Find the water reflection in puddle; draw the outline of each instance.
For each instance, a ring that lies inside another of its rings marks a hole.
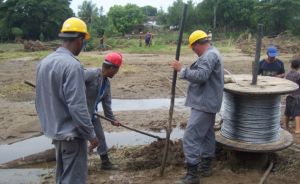
[[[116,99],[112,99],[112,109],[115,111],[126,111],[141,110],[145,110],[164,109],[168,109],[170,105],[170,99],[163,98],[161,99]],[[188,108],[184,106],[185,98],[176,98],[175,101],[175,109],[186,109]],[[98,108],[100,112],[101,110],[102,112],[102,106],[100,103]]]
[[[41,183],[40,178],[41,175],[48,173],[48,170],[42,169],[0,169],[0,183],[3,184],[25,184],[29,183],[32,184],[36,184]]]
[[[33,154],[37,153],[53,148],[52,141],[48,138],[44,136],[39,136],[9,145],[0,145],[0,164],[20,158]],[[152,142],[157,140],[157,139],[140,134],[135,132],[129,131],[124,131],[122,132],[105,132],[106,140],[109,147],[116,146],[116,147],[125,146],[132,146],[148,144]],[[171,139],[174,140],[179,139],[183,137],[184,130],[178,128],[174,128],[171,135]],[[162,137],[165,137],[165,131],[157,132],[148,131],[148,133]]]

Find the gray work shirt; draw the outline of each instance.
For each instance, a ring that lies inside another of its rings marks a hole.
[[[180,73],[180,78],[184,79],[190,82],[188,87],[186,101],[185,105],[192,108],[202,111],[210,113],[216,113],[220,111],[222,100],[223,90],[224,86],[223,65],[223,61],[218,50],[214,47],[211,46],[206,52],[202,55],[188,68],[183,68]]]
[[[85,92],[84,73],[79,61],[74,56],[70,51],[62,47],[60,47],[53,53],[48,56],[38,63],[36,75],[36,108],[44,135],[55,140],[64,140],[75,137],[86,139],[91,139],[95,137],[94,127],[93,126],[88,111]]]
[[[87,101],[89,112],[91,116],[95,113],[95,107],[100,101],[102,104],[102,106],[105,116],[115,121],[115,117],[112,111],[111,106],[111,92],[109,79],[106,78],[106,83],[103,95],[98,99],[99,101],[97,102],[97,97],[103,84],[103,82],[105,78],[103,78],[101,69],[85,69],[84,72],[85,81],[86,89],[86,93]]]

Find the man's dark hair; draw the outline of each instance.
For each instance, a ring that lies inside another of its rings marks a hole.
[[[300,59],[295,59],[291,61],[291,68],[298,70],[300,67]]]

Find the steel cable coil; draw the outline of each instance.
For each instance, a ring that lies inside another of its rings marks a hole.
[[[224,92],[223,114],[222,115],[223,121],[221,129],[221,134],[225,137],[232,140],[236,140],[244,142],[254,143],[258,144],[269,143],[274,142],[278,140],[280,136],[280,95],[241,95]]]

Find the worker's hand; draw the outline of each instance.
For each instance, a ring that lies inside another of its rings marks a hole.
[[[114,120],[116,121],[112,122],[112,125],[115,126],[120,126],[121,124],[118,120]]]
[[[171,62],[171,67],[178,72],[182,69],[182,65],[179,61],[175,60]]]
[[[96,148],[99,144],[99,139],[96,137],[90,140],[89,141],[90,145],[88,149],[89,153],[91,153],[95,147]]]
[[[283,74],[278,74],[280,75],[275,75],[275,77],[282,78],[284,78],[285,75]]]

